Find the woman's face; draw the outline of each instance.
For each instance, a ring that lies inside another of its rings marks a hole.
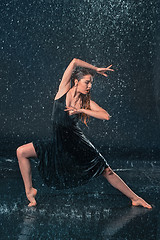
[[[83,78],[78,82],[77,91],[78,92],[82,93],[83,94],[87,94],[90,90],[92,86],[93,79],[92,75],[88,74],[88,75],[83,76]]]

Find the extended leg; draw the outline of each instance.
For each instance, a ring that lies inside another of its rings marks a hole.
[[[35,195],[36,197],[37,191],[32,185],[32,177],[31,166],[30,162],[29,157],[37,157],[35,150],[32,143],[29,143],[19,147],[17,150],[17,156],[20,169],[24,183],[26,195],[30,203],[28,206],[35,206],[36,204]]]
[[[104,170],[103,175],[108,181],[112,186],[116,188],[124,194],[129,198],[131,199],[132,203],[133,206],[137,206],[140,205],[147,208],[152,208],[151,205],[150,205],[141,198],[134,193],[124,182],[110,167],[109,167]]]

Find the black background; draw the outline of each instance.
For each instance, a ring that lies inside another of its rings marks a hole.
[[[160,126],[159,109],[160,81],[159,77],[160,69],[159,65],[160,55],[160,43],[159,25],[160,21],[159,8],[159,1],[145,1],[121,0],[97,1],[93,0],[71,1],[67,0],[27,1],[1,1],[0,6],[1,17],[0,36],[1,61],[0,65],[1,99],[0,123],[1,127],[1,145],[0,149],[1,155],[14,154],[18,146],[34,140],[46,137],[50,137],[52,133],[51,116],[53,100],[64,71],[69,63],[74,57],[81,59],[99,67],[104,67],[112,64],[115,71],[108,74],[108,79],[100,75],[95,76],[91,94],[94,101],[109,112],[112,117],[109,121],[103,121],[98,119],[90,118],[89,129],[83,123],[79,123],[85,134],[97,148],[104,152],[108,152],[117,156],[138,158],[159,159],[159,140]]]

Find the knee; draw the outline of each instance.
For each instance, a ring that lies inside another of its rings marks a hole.
[[[16,149],[16,153],[17,157],[24,157],[25,155],[25,151],[23,146],[21,146]]]
[[[101,175],[105,176],[109,176],[114,174],[114,172],[110,167],[106,167],[108,168],[104,169],[103,174]]]

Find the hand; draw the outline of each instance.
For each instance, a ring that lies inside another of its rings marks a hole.
[[[112,65],[111,65],[106,68],[97,68],[96,72],[97,70],[97,74],[98,73],[106,77],[107,77],[107,74],[104,72],[109,71],[115,71],[112,69],[111,68]]]
[[[68,111],[69,113],[69,115],[77,114],[82,113],[82,109],[75,109],[77,108],[70,106],[72,107],[65,107],[67,108],[63,111]]]

